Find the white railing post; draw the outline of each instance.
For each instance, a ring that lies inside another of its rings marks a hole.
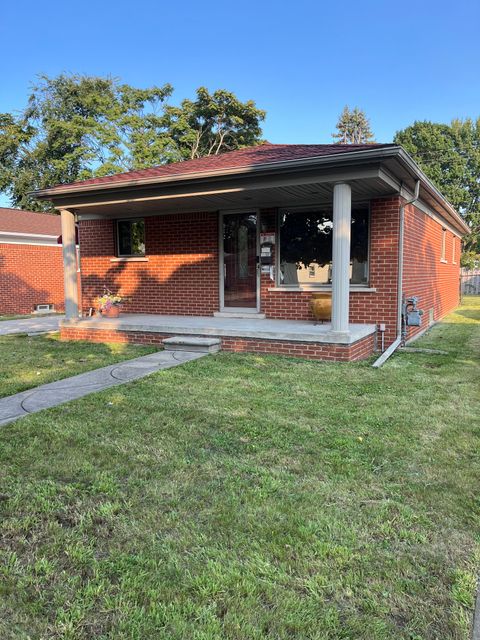
[[[334,184],[333,195],[333,233],[332,272],[332,333],[348,335],[349,331],[349,299],[350,277],[350,253],[351,231],[351,186],[344,183]]]
[[[62,246],[63,254],[64,274],[65,308],[65,315],[67,320],[78,319],[78,289],[77,272],[76,249],[75,218],[74,214],[65,209],[61,209]]]

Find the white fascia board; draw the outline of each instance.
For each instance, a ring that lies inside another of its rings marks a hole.
[[[61,247],[62,245],[58,243],[58,236],[50,236],[38,234],[17,233],[7,232],[0,232],[0,244],[19,244],[37,246],[56,246]]]

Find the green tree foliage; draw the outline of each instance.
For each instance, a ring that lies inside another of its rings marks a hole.
[[[374,136],[371,130],[370,123],[364,111],[356,107],[352,110],[347,106],[345,106],[340,116],[336,126],[337,132],[332,135],[337,144],[364,144],[374,141]]]
[[[242,103],[231,93],[221,90],[210,95],[206,89],[198,89],[196,101],[183,100],[180,107],[167,106],[166,101],[173,91],[170,84],[139,89],[110,78],[63,74],[53,78],[41,76],[33,89],[26,108],[18,117],[8,114],[0,114],[0,189],[8,194],[15,206],[37,210],[48,209],[48,204],[34,200],[29,193],[34,190],[87,178],[147,167],[192,157],[198,157],[250,145],[260,141],[260,122],[266,115],[251,102]]]
[[[442,193],[463,216],[471,229],[471,233],[465,240],[465,250],[480,254],[480,117],[479,119],[453,120],[450,125],[418,120],[405,129],[396,133],[394,141],[403,146]]]
[[[461,258],[461,266],[468,270],[472,270],[480,268],[480,253],[473,251],[463,251]]]
[[[170,85],[142,90],[118,83],[115,79],[63,74],[54,78],[41,76],[30,97],[26,109],[17,119],[7,113],[0,117],[0,184],[16,206],[41,210],[49,206],[31,199],[29,191],[71,181],[147,166],[155,161],[164,150],[164,139],[157,135],[163,131],[162,114],[157,114],[158,107],[172,92]]]
[[[211,94],[204,86],[197,90],[196,100],[184,99],[179,107],[167,106],[165,110],[166,120],[166,126],[174,144],[183,159],[190,159],[219,154],[224,152],[254,145],[260,141],[261,132],[260,123],[265,117],[265,111],[258,109],[253,101],[241,102],[233,93],[223,90],[218,90]]]

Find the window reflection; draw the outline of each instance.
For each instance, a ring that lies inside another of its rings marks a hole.
[[[280,283],[284,285],[318,285],[331,283],[332,269],[332,247],[333,213],[331,209],[316,208],[308,211],[282,211],[280,218]],[[350,278],[351,284],[368,284],[368,254],[369,220],[368,207],[352,207]]]

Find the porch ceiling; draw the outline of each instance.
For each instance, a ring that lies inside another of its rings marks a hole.
[[[114,194],[99,194],[94,201],[91,195],[88,202],[77,200],[63,205],[74,211],[83,219],[102,217],[127,217],[137,215],[151,215],[176,212],[211,211],[234,209],[263,208],[278,206],[288,206],[331,203],[333,196],[333,187],[335,183],[343,180],[348,181],[352,189],[352,200],[358,201],[385,196],[398,192],[398,184],[377,165],[356,171],[326,174],[281,176],[267,179],[241,179],[210,182],[197,187],[162,185],[139,191]]]

